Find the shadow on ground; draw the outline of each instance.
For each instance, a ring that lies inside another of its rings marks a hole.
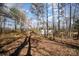
[[[31,46],[30,41],[30,37],[28,38],[26,37],[24,41],[16,50],[14,50],[16,51],[9,55],[12,56],[18,56],[21,50],[29,43],[28,50],[26,56],[31,56]]]

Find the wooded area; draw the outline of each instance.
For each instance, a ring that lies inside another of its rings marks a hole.
[[[77,56],[79,55],[79,4],[77,3],[30,3],[30,6],[28,12],[27,14],[26,10],[23,10],[20,5],[20,7],[18,6],[21,4],[14,4],[16,5],[11,7],[7,5],[9,4],[7,3],[0,3],[0,55],[2,56],[6,55],[13,56],[20,56],[18,55],[27,56],[33,56],[31,55],[36,56],[37,54],[37,56],[41,55],[39,56],[46,56],[50,55],[49,56],[53,55],[60,56],[64,55],[69,56],[69,55],[74,56],[74,55]],[[28,16],[29,14],[28,13],[31,13],[33,15]],[[36,23],[33,23],[33,21],[36,21]],[[21,5],[23,5],[22,3]],[[28,8],[27,6],[26,8]]]

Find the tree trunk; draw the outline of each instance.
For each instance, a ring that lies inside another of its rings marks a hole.
[[[17,28],[17,21],[15,19],[15,32]]]
[[[78,32],[77,39],[79,39],[79,29]]]
[[[59,13],[59,2],[58,4],[58,31],[60,31],[60,24]]]
[[[5,24],[6,20],[6,17],[4,17],[4,24],[3,29],[3,33],[5,33],[5,28],[6,22]]]
[[[2,16],[0,16],[0,33],[2,33]]]
[[[52,17],[53,15],[52,22],[52,28],[53,40],[55,39],[54,36],[55,36],[54,32],[55,34],[54,22],[54,7],[52,3]]]
[[[21,22],[20,27],[21,33],[23,31],[22,28],[22,24]]]
[[[70,4],[70,18],[69,29],[69,36],[71,39],[71,2]]]
[[[48,37],[48,4],[46,2],[46,17],[47,21],[46,23],[47,29],[47,33],[46,34]]]
[[[75,22],[75,20],[76,8],[77,5],[75,5],[75,7],[73,17],[73,25]],[[74,24],[73,26],[73,32],[74,30]]]

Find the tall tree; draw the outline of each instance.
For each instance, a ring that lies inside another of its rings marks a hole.
[[[4,8],[8,9],[5,5],[4,3],[0,3],[0,17],[1,15],[0,20],[0,22],[1,26],[0,24],[1,29],[1,33],[4,32],[5,27],[5,23],[6,19],[5,16],[7,16],[8,12],[4,10],[6,9]],[[4,26],[2,28],[2,24],[4,23]]]
[[[69,35],[71,38],[71,19],[72,7],[71,3],[70,2],[70,18],[69,29]]]
[[[40,3],[32,3],[31,10],[31,12],[35,15],[37,20],[37,25],[39,31],[40,27],[39,29],[40,24],[40,20],[43,19],[44,15],[44,4]]]
[[[17,23],[19,20],[19,15],[18,17],[19,11],[17,8],[11,8],[10,11],[11,9],[11,14],[13,17],[15,21],[15,31],[17,28]]]
[[[46,33],[48,37],[48,3],[46,3],[46,25],[47,31],[46,29],[47,33]]]
[[[52,3],[52,28],[53,40],[55,35],[54,32],[55,34],[55,28],[54,17],[54,5]]]
[[[11,13],[15,20],[15,31],[17,27],[17,23],[20,23],[20,28],[22,32],[22,26],[23,28],[26,18],[25,13],[22,11],[16,8],[11,8],[10,11],[11,9]]]
[[[60,11],[59,2],[58,4],[58,29],[60,32],[60,18],[59,20],[60,16]]]

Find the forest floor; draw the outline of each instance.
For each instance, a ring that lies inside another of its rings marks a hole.
[[[32,56],[79,56],[79,40],[74,40],[76,41],[72,40],[66,39],[68,40],[62,39],[62,40],[58,38],[55,39],[57,40],[50,40],[46,38],[42,37],[38,35],[33,35],[31,38],[31,47],[29,48],[32,48],[28,50],[28,42],[27,44],[28,37],[20,35],[17,35],[19,37],[20,36],[20,38],[16,38],[18,39],[13,41],[13,42],[6,44],[2,44],[4,45],[0,47],[0,55],[3,56],[4,55],[9,56],[7,55],[14,56],[27,56],[28,51]]]

